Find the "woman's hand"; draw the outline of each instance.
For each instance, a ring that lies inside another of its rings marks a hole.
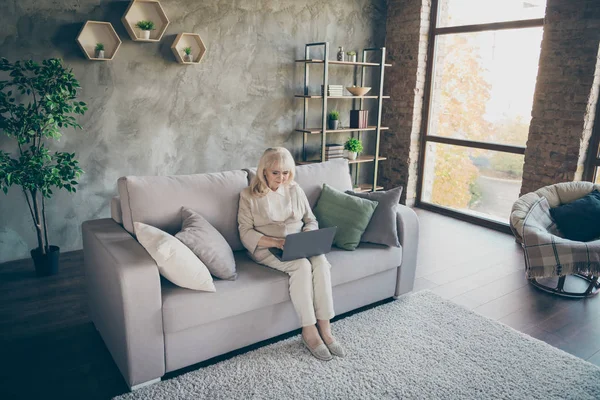
[[[269,248],[275,247],[283,250],[283,249],[285,242],[285,238],[278,238],[266,236],[262,236],[258,242],[258,246]]]

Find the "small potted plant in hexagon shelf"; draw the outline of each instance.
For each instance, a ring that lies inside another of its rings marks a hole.
[[[103,43],[97,43],[95,49],[95,54],[96,58],[102,59],[105,58],[105,52],[104,54],[105,47]]]
[[[192,52],[192,48],[190,47],[186,47],[183,49],[184,55],[184,61],[187,62],[193,62]]]
[[[150,38],[150,32],[155,29],[155,25],[153,21],[145,20],[140,20],[136,25],[136,27],[140,29],[142,32],[141,38],[147,40],[151,39]]]
[[[359,153],[363,151],[363,146],[360,140],[353,138],[349,138],[346,142],[344,146],[344,149],[348,151],[348,159],[353,160],[357,158],[358,153]]]
[[[335,110],[334,110],[329,113],[329,129],[332,130],[336,130],[338,129],[339,121],[339,112]]]
[[[348,56],[348,61],[352,62],[356,62],[357,60],[357,55],[355,51],[349,51],[346,53]]]

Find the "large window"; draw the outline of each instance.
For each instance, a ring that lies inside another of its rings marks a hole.
[[[501,224],[507,224],[512,204],[518,197],[520,191],[525,147],[527,139],[539,60],[545,0],[439,0],[432,3],[433,26],[428,69],[428,91],[426,113],[427,122],[423,145],[419,191],[419,204]]]

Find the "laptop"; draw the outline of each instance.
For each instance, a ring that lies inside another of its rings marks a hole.
[[[321,229],[291,234],[286,236],[283,250],[276,248],[269,248],[270,252],[281,261],[289,261],[325,254],[331,251],[332,242],[338,227],[330,227]]]

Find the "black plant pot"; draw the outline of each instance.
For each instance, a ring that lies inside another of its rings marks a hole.
[[[48,254],[43,255],[40,249],[35,249],[31,250],[31,256],[34,262],[37,277],[55,275],[58,273],[59,267],[59,262],[60,248],[57,246],[52,246],[51,244]]]

